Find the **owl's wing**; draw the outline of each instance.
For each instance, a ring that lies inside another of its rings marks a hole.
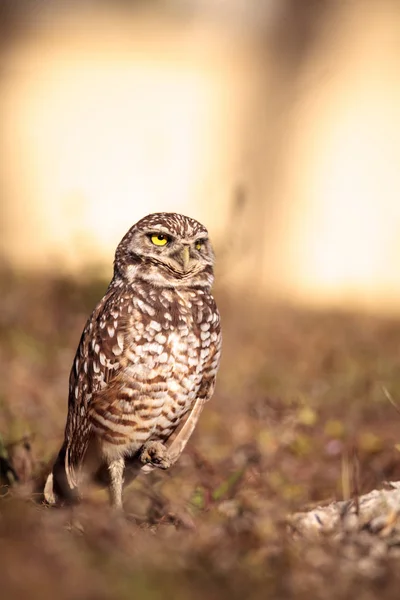
[[[216,377],[220,361],[222,341],[220,318],[219,313],[213,298],[210,296],[210,306],[212,318],[209,328],[209,337],[206,339],[209,340],[208,353],[203,366],[203,375],[198,394],[198,398],[202,399],[204,403],[211,399],[215,388]]]
[[[70,374],[68,412],[65,434],[64,452],[65,456],[65,470],[70,484],[76,486],[77,477],[76,472],[82,462],[88,447],[91,429],[89,415],[90,404],[94,396],[114,385],[121,371],[120,358],[122,354],[124,337],[129,326],[131,299],[118,287],[112,282],[105,295],[93,312],[86,325],[81,337]]]

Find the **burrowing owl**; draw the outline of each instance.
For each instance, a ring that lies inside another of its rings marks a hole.
[[[123,481],[153,467],[166,468],[175,462],[194,428],[203,405],[213,394],[220,356],[221,338],[219,313],[210,291],[213,281],[214,255],[206,228],[194,219],[173,213],[156,213],[144,217],[129,230],[117,247],[114,264],[114,275],[106,293],[93,312],[86,325],[79,344],[70,375],[68,412],[64,442],[45,488],[45,496],[51,502],[73,502],[79,498],[78,488],[88,474],[105,474],[112,505],[121,506]],[[186,422],[168,448],[164,445],[186,417]]]

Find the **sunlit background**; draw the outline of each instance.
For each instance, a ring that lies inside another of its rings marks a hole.
[[[245,287],[254,283],[267,294],[308,303],[396,310],[400,303],[400,169],[400,41],[400,7],[395,1],[307,2],[280,0],[214,2],[173,0],[151,3],[100,3],[97,11],[89,3],[30,3],[20,14],[13,3],[5,3],[3,13],[9,34],[2,39],[0,94],[0,186],[2,202],[1,249],[4,262],[23,271],[79,272],[89,267],[109,271],[115,245],[134,221],[153,210],[181,211],[207,223],[223,258],[223,274],[226,285]]]
[[[398,600],[400,508],[387,503],[369,524],[362,514],[362,495],[400,477],[400,2],[391,0],[0,0],[0,597],[5,599],[194,600],[262,600],[269,598],[332,600],[370,600],[378,588],[381,600]],[[172,469],[139,477],[124,493],[125,520],[109,512],[105,491],[94,487],[71,512],[43,505],[43,484],[62,442],[68,403],[68,377],[83,326],[109,284],[116,245],[133,223],[150,211],[180,211],[199,219],[209,228],[217,253],[215,297],[222,316],[223,352],[215,392],[182,456]],[[287,527],[287,516],[335,500],[355,500],[341,505],[339,525],[319,542]],[[335,586],[325,585],[335,573]]]

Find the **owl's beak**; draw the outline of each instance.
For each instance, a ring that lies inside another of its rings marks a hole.
[[[190,251],[188,246],[184,246],[181,253],[182,263],[183,267],[183,271],[186,272],[188,271],[188,267],[190,260]]]

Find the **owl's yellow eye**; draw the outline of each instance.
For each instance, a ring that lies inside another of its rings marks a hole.
[[[168,241],[168,237],[166,235],[162,234],[155,234],[151,236],[151,240],[154,245],[160,246],[164,246],[166,245]]]
[[[201,250],[202,246],[203,245],[201,240],[199,240],[195,243],[195,247],[198,251]]]

